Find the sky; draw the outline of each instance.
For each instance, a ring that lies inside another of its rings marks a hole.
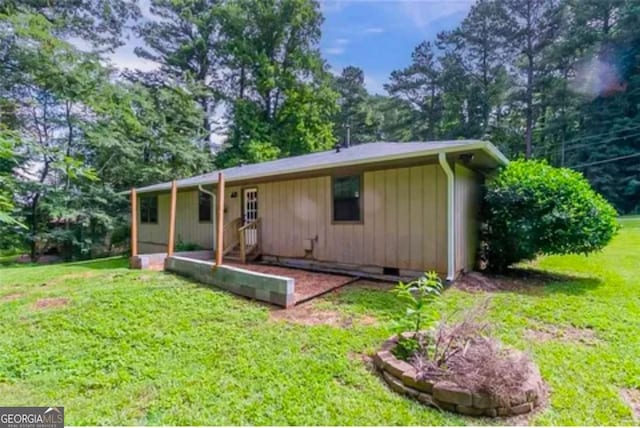
[[[424,40],[434,40],[438,32],[455,28],[467,14],[474,0],[320,0],[321,8],[324,18],[320,47],[323,58],[328,61],[333,73],[338,74],[346,66],[352,65],[362,68],[365,74],[365,84],[370,93],[385,93],[383,86],[392,71],[405,67],[410,63],[412,49]],[[137,57],[133,52],[134,47],[140,45],[140,41],[133,37],[111,57],[112,61],[117,67],[147,70],[155,68],[155,64]],[[148,14],[148,0],[141,0],[142,14]]]

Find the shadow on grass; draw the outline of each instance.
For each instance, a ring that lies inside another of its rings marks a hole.
[[[73,267],[93,269],[111,269],[124,268],[128,267],[128,256],[113,256],[110,257],[81,261],[67,262],[41,263],[43,264],[29,262],[3,261],[0,262],[0,267],[7,268],[36,268],[34,269],[57,267]]]
[[[487,274],[475,272],[468,274],[457,280],[454,286],[465,291],[474,292],[505,292],[529,295],[559,294],[576,295],[588,292],[602,285],[602,279],[565,274],[530,268],[512,268],[501,274]]]
[[[406,304],[389,291],[390,287],[386,286],[375,287],[367,286],[363,286],[356,283],[344,287],[323,297],[324,301],[330,304],[332,308],[335,308],[343,312],[361,315],[371,315],[379,319],[385,319],[389,320],[397,318],[397,316],[405,311]]]
[[[573,295],[582,294],[598,287],[602,284],[602,279],[595,277],[580,276],[553,272],[538,269],[526,268],[513,268],[509,274],[515,277],[519,277],[531,283],[531,286],[544,287],[545,292],[550,294],[559,293]]]

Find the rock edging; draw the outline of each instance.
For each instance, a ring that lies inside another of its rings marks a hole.
[[[424,379],[419,376],[415,368],[408,363],[397,358],[391,352],[399,342],[395,335],[385,342],[380,351],[376,353],[373,359],[374,364],[381,373],[383,378],[392,390],[416,400],[426,405],[449,411],[471,416],[484,416],[491,417],[520,415],[530,412],[541,404],[542,400],[538,389],[533,386],[524,385],[522,393],[512,396],[509,403],[497,403],[490,394],[474,392],[447,380],[436,380]],[[535,385],[536,381],[526,383]]]

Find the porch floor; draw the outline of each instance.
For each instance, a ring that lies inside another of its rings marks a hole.
[[[296,305],[331,291],[356,280],[356,277],[315,272],[298,269],[254,263],[249,263],[245,264],[233,262],[224,261],[223,264],[256,272],[293,278],[295,282],[294,296]]]

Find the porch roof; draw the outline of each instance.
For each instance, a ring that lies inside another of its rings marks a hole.
[[[489,142],[477,140],[453,140],[449,141],[423,142],[382,142],[368,143],[335,149],[254,164],[233,167],[188,178],[177,180],[177,188],[188,188],[218,183],[218,173],[222,172],[227,183],[272,177],[311,171],[319,171],[331,168],[341,167],[435,155],[442,153],[479,152],[484,154],[485,163],[484,167],[493,168],[509,163],[506,157],[494,146]],[[138,193],[146,193],[168,191],[171,187],[171,182],[165,182],[136,189]]]

